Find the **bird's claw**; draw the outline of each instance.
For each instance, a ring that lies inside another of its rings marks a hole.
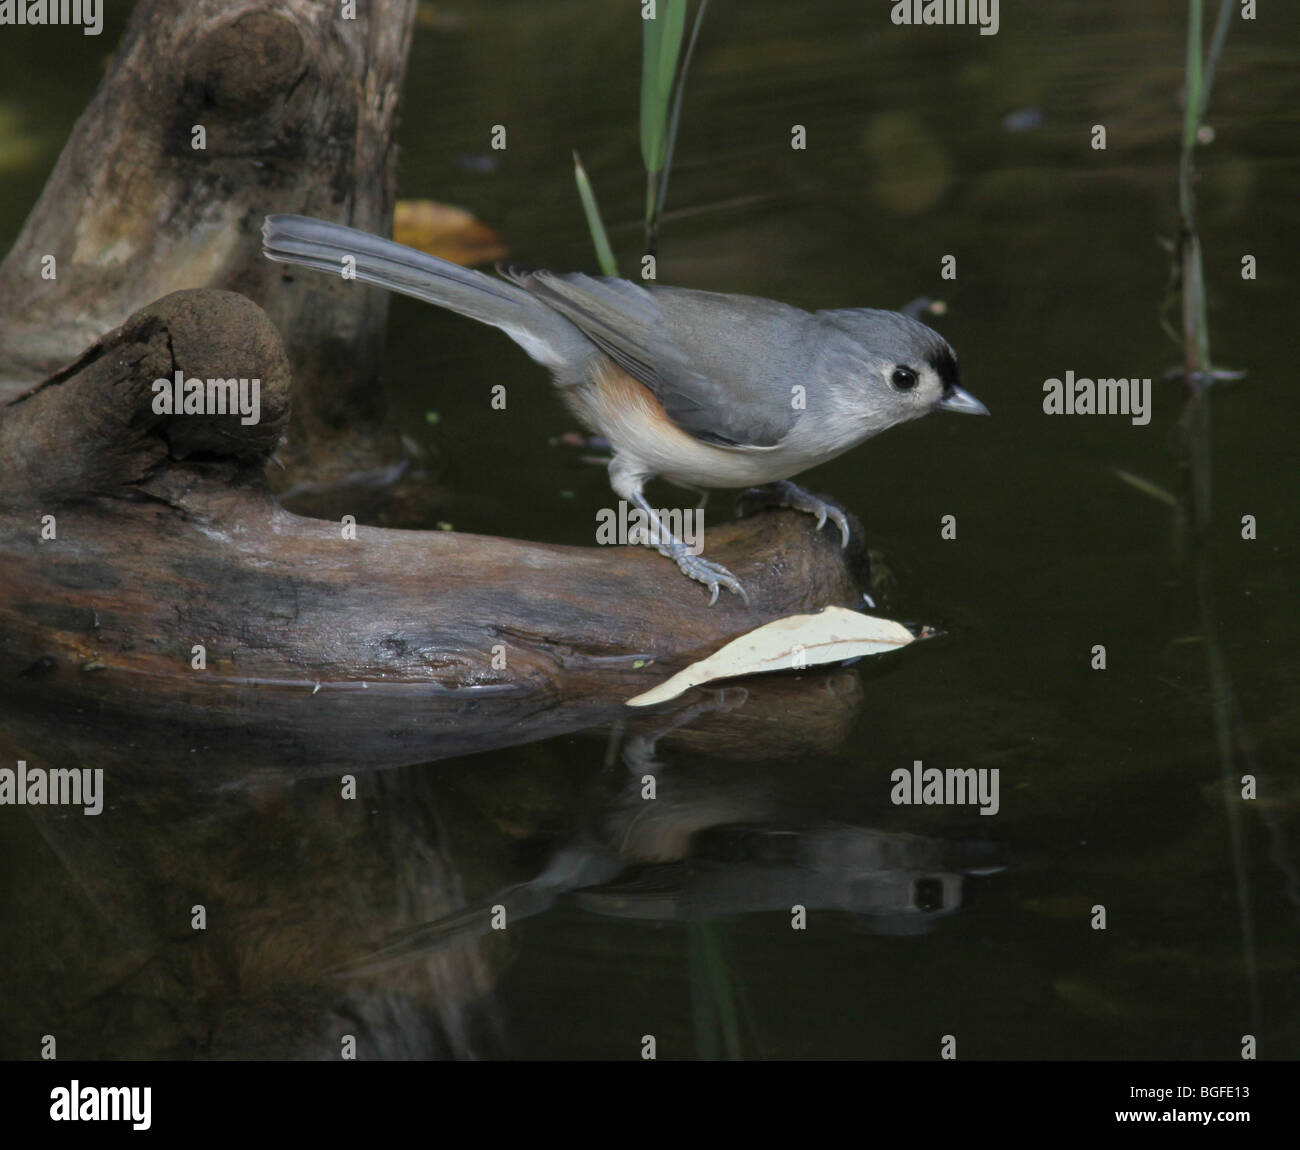
[[[680,570],[690,578],[705,585],[711,591],[710,606],[716,605],[720,589],[724,588],[738,595],[747,606],[749,602],[747,594],[739,580],[727,568],[688,552],[673,556]]]
[[[789,481],[780,481],[769,490],[754,487],[741,493],[738,504],[751,495],[761,496],[778,506],[789,508],[817,516],[817,530],[823,529],[828,519],[839,528],[842,548],[847,548],[851,538],[851,530],[846,513],[835,503],[818,497]]]

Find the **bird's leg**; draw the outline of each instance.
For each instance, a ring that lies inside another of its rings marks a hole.
[[[656,545],[660,553],[674,560],[682,572],[690,578],[704,584],[711,592],[710,607],[717,602],[720,586],[736,594],[748,605],[748,597],[742,585],[728,569],[694,554],[690,546],[676,537],[662,521],[655,510],[650,507],[642,492],[638,491],[631,494],[631,500],[648,518],[654,526],[655,536],[660,542]]]
[[[692,553],[691,547],[674,535],[647,501],[642,490],[644,477],[615,457],[610,466],[611,484],[615,493],[641,510],[652,525],[659,552],[675,561],[681,571],[688,577],[705,585],[711,591],[710,606],[716,603],[721,587],[738,595],[748,605],[748,597],[742,585],[728,569]]]
[[[829,520],[840,529],[843,548],[847,548],[851,536],[851,532],[847,516],[843,509],[833,502],[821,499],[788,480],[782,480],[772,485],[770,489],[754,488],[745,490],[738,499],[738,507],[750,495],[761,496],[770,503],[816,515],[818,530]]]
[[[710,490],[705,488],[698,487],[683,483],[677,482],[673,485],[683,490],[691,492],[697,496],[696,509],[701,511],[706,508],[710,494]]]
[[[697,488],[687,488],[687,490],[694,491],[697,497],[696,509],[702,511],[706,508],[709,499],[710,493],[709,489]]]

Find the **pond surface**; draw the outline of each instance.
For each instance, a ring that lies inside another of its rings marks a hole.
[[[209,786],[202,761],[226,752],[145,733],[98,750],[68,714],[65,767],[131,759],[176,768],[110,774],[102,816],[0,807],[0,1058],[36,1058],[42,1034],[57,1033],[60,1058],[336,1057],[340,1033],[357,1034],[362,1057],[636,1058],[652,1034],[660,1057],[933,1059],[947,1034],[965,1059],[1235,1059],[1248,1033],[1265,1059],[1300,1058],[1296,746],[1300,747],[1295,344],[1300,88],[1292,30],[1235,22],[1216,81],[1199,190],[1214,361],[1249,374],[1213,395],[1213,511],[1204,551],[1189,551],[1167,495],[1182,497],[1184,384],[1163,378],[1182,355],[1163,328],[1175,214],[1185,4],[1005,3],[996,37],[968,28],[894,28],[882,2],[750,0],[711,6],[690,77],[658,262],[661,282],[776,298],[812,309],[944,300],[941,328],[990,420],[935,415],[888,433],[804,477],[860,516],[874,552],[881,613],[942,628],[943,637],[878,662],[701,692],[699,714],[373,773],[358,756],[355,799],[341,802],[339,778],[287,778],[272,760]],[[627,274],[636,266],[644,188],[636,130],[640,31],[623,4],[518,2],[422,7],[402,112],[399,194],[461,205],[500,233],[513,259],[545,267],[595,270],[570,163],[579,150]],[[393,301],[385,374],[397,418],[452,496],[435,520],[473,532],[587,546],[609,493],[604,470],[552,441],[575,428],[538,368],[497,332],[400,298]],[[103,38],[0,35],[0,243],[13,240],[123,23],[113,12]],[[1043,382],[1066,375],[1152,379],[1151,419],[1043,413]],[[892,772],[924,766],[1000,772],[999,808],[894,805]],[[504,379],[516,418],[499,419],[486,397]],[[0,738],[5,766],[31,752],[14,731]],[[1206,639],[1211,618],[1223,672],[1212,678]],[[504,153],[488,147],[493,124],[509,130]],[[1241,803],[1242,775],[1254,776],[1258,797]]]

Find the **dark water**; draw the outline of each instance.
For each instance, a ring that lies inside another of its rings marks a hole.
[[[805,477],[859,514],[891,580],[880,598],[885,614],[942,626],[946,636],[888,661],[707,693],[705,713],[675,730],[603,731],[370,775],[358,754],[358,802],[340,802],[337,777],[189,785],[121,774],[99,819],[1,809],[0,1056],[33,1058],[53,1031],[62,1057],[336,1057],[340,1033],[358,1034],[362,1056],[637,1057],[648,1033],[662,1056],[933,1058],[948,1034],[963,1058],[1235,1059],[1249,1034],[1265,1059],[1299,1058],[1298,673],[1294,238],[1300,225],[1296,17],[1275,4],[1255,25],[1235,23],[1217,79],[1199,189],[1214,360],[1250,374],[1213,396],[1209,601],[1199,601],[1173,507],[1117,477],[1121,470],[1180,496],[1184,384],[1161,380],[1181,355],[1160,325],[1175,235],[1184,4],[1003,3],[1000,33],[891,27],[885,3],[714,3],[691,76],[660,252],[662,282],[769,296],[807,307],[896,306],[923,294],[947,302],[940,326],[993,419],[933,416],[885,435]],[[626,5],[574,0],[428,8],[410,64],[401,132],[400,194],[463,205],[502,234],[514,259],[563,269],[595,266],[569,164],[580,150],[628,273],[637,254],[643,187],[636,131],[639,30]],[[440,517],[472,532],[586,545],[608,494],[604,472],[547,443],[573,426],[536,367],[498,333],[405,300],[393,301],[386,377],[398,416],[457,498]],[[115,33],[60,39],[64,64],[0,35],[0,241],[15,236]],[[1043,414],[1042,381],[1067,373],[1154,379],[1151,420]],[[1000,770],[1000,811],[891,805],[890,773],[919,759],[927,766]],[[508,908],[505,933],[471,926],[349,977],[330,973],[404,928],[495,902]],[[1215,707],[1234,730],[1228,776],[1255,775],[1259,798],[1225,804]],[[511,381],[512,420],[488,409],[488,388]],[[201,748],[178,745],[174,766],[202,779]],[[1211,679],[1205,636],[1211,617],[1225,675]],[[638,795],[649,762],[660,786],[653,805]],[[504,154],[487,147],[496,123],[510,131]],[[192,905],[208,907],[208,931],[190,930]],[[791,929],[792,904],[808,907],[807,930]],[[807,150],[789,147],[793,124],[807,127]]]

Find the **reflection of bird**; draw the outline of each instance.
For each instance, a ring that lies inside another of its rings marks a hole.
[[[1001,847],[988,840],[948,841],[854,826],[793,827],[720,821],[737,814],[735,794],[693,798],[646,820],[639,814],[619,832],[618,849],[586,834],[560,848],[536,878],[503,888],[474,905],[395,932],[333,972],[345,977],[372,974],[415,962],[443,949],[458,947],[548,911],[567,895],[580,910],[610,918],[659,922],[716,920],[801,906],[854,914],[858,926],[880,935],[918,934],[964,906],[966,877],[994,875],[1005,869]]]
[[[960,386],[957,360],[946,340],[924,325],[896,312],[862,309],[810,313],[762,298],[636,284],[620,279],[503,267],[500,280],[354,229],[301,216],[272,215],[264,226],[264,254],[273,259],[338,273],[406,294],[498,327],[551,372],[561,394],[582,422],[608,439],[615,450],[609,469],[613,490],[648,517],[661,550],[687,575],[709,587],[715,602],[720,586],[746,597],[741,584],[726,568],[702,558],[666,528],[643,494],[644,483],[656,476],[699,490],[776,483],[781,503],[836,522],[846,546],[850,532],[843,512],[788,482],[789,477],[835,457],[877,433],[937,409],[987,415],[987,409]]]
[[[420,923],[390,934],[373,949],[339,968],[335,973],[342,975],[368,974],[420,959],[443,948],[463,945],[496,929],[505,929],[511,924],[547,911],[563,895],[570,891],[605,882],[619,873],[623,864],[611,851],[599,845],[582,841],[564,848],[553,857],[543,872],[532,880],[507,887],[480,903],[451,913],[431,922]],[[493,926],[499,908],[503,920]]]

